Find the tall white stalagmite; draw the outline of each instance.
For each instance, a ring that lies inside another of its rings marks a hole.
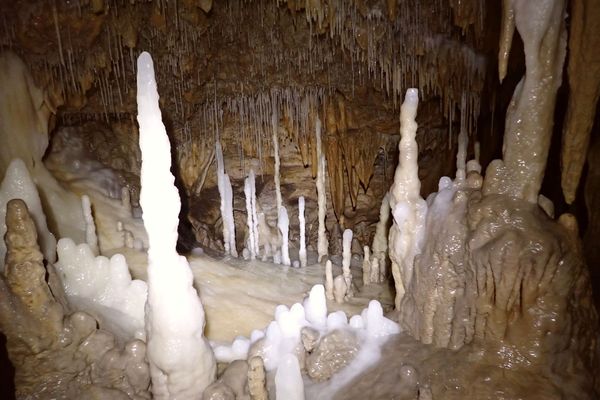
[[[82,210],[85,223],[85,236],[86,242],[89,246],[93,253],[96,257],[99,253],[98,240],[96,232],[96,228],[92,212],[90,199],[87,195],[83,195],[81,199],[82,206]]]
[[[280,231],[282,237],[281,254],[281,258],[282,264],[286,265],[290,265],[291,263],[289,255],[289,219],[288,215],[287,210],[283,205],[279,211],[279,216],[278,227]]]
[[[351,247],[353,235],[353,231],[350,229],[346,229],[343,234],[343,239],[342,246],[343,244],[342,257],[342,264],[344,281],[345,281],[347,289],[347,297],[353,297],[352,278],[352,274],[350,269],[351,257]]]
[[[247,221],[248,235],[247,241],[246,245],[250,255],[250,259],[254,260],[257,254],[256,249],[256,245],[257,238],[255,237],[253,212],[252,201],[252,189],[250,180],[250,176],[245,178],[244,185],[244,192],[246,200]]]
[[[259,253],[259,245],[260,241],[258,224],[257,203],[255,177],[255,172],[251,169],[249,174],[250,190],[251,196],[252,218],[253,225],[252,228],[254,236],[254,251],[257,256]]]
[[[305,200],[303,196],[300,196],[298,200],[299,216],[300,240],[299,258],[301,267],[305,267],[307,264],[306,241],[305,234]]]
[[[230,254],[234,257],[238,256],[236,245],[236,241],[235,224],[233,213],[233,192],[231,183],[228,174],[224,174],[223,178],[224,184],[225,208],[226,222],[228,226],[228,232],[229,250]]]
[[[427,209],[427,205],[420,195],[420,181],[418,175],[418,146],[416,140],[417,124],[415,120],[418,104],[418,89],[408,89],[401,110],[400,120],[401,124],[401,139],[399,143],[399,163],[395,172],[394,182],[390,190],[390,205],[393,217],[393,223],[389,233],[389,254],[392,264],[392,271],[395,283],[396,292],[395,305],[398,310],[406,289],[412,278],[415,255],[420,253],[424,237]]]
[[[220,205],[220,209],[222,218],[223,232],[223,238],[225,253],[237,257],[237,253],[235,237],[235,226],[233,216],[233,195],[231,183],[228,174],[225,173],[222,149],[219,139],[215,143],[216,151],[215,151],[217,162],[217,182],[221,200]]]
[[[326,235],[325,219],[327,210],[326,203],[326,188],[325,184],[326,170],[326,161],[325,156],[322,152],[321,129],[321,121],[317,116],[316,123],[316,133],[317,153],[318,159],[317,180],[316,184],[318,201],[318,242],[317,246],[318,254],[318,261],[321,262],[323,258],[327,256],[328,252],[328,241]]]
[[[143,210],[143,221],[148,234],[148,297],[146,308],[147,355],[150,366],[153,397],[157,399],[200,399],[203,391],[216,377],[216,362],[209,344],[203,335],[205,321],[203,307],[193,284],[193,277],[187,260],[176,252],[178,217],[180,209],[180,199],[170,170],[171,164],[170,144],[162,121],[152,59],[147,52],[142,52],[137,63],[137,94],[139,134],[139,142],[142,156],[140,204]]]

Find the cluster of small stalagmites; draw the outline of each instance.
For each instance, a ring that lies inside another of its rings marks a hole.
[[[347,366],[357,355],[360,346],[358,337],[352,331],[344,329],[336,329],[324,334],[308,326],[301,329],[301,343],[296,348],[294,352],[300,364],[300,369],[317,383],[331,379],[335,373]],[[207,388],[203,394],[203,400],[232,400],[236,399],[267,400],[269,397],[267,389],[267,376],[262,355],[263,350],[262,339],[249,349],[248,361],[238,360],[230,363],[216,381]]]
[[[9,356],[15,368],[15,384],[18,397],[55,398],[62,395],[68,398],[115,396],[140,399],[149,398],[149,373],[145,355],[145,344],[137,340],[127,343],[123,349],[118,347],[112,334],[97,329],[97,322],[89,315],[80,311],[66,316],[63,305],[55,299],[45,280],[46,270],[37,243],[37,233],[24,201],[16,199],[8,202],[6,219],[7,231],[6,236],[7,254],[4,274],[0,278],[0,328],[6,336]],[[56,281],[54,269],[49,267],[50,281]]]

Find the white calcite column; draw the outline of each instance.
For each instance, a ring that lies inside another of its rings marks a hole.
[[[257,202],[256,193],[255,174],[253,170],[250,170],[249,176],[250,184],[250,188],[252,213],[252,217],[253,225],[252,227],[254,235],[254,250],[256,255],[258,255],[260,250],[259,245],[260,244],[259,223],[257,211]]]
[[[87,244],[88,244],[94,255],[98,255],[99,253],[98,241],[95,224],[92,212],[90,199],[87,195],[83,195],[81,199],[82,206],[82,210],[85,223],[85,239]]]
[[[216,149],[215,151],[217,163],[217,178],[218,188],[221,200],[220,205],[220,209],[222,218],[223,232],[223,240],[225,253],[237,257],[237,253],[235,237],[235,225],[233,215],[233,195],[231,183],[228,174],[225,173],[222,149],[220,142],[217,140],[215,145]]]
[[[318,262],[328,255],[328,241],[326,235],[326,230],[325,221],[327,209],[326,204],[326,188],[325,184],[326,170],[326,161],[325,156],[322,152],[321,129],[321,122],[319,118],[316,119],[316,134],[318,163],[316,189],[317,187],[318,209],[318,242],[317,246],[318,254]]]
[[[250,259],[254,260],[259,253],[259,243],[258,222],[258,218],[256,208],[255,180],[255,176],[252,169],[244,181],[244,192],[246,199],[247,219],[248,233],[247,248],[250,255]]]
[[[399,143],[399,163],[395,172],[394,182],[390,190],[390,205],[393,218],[393,222],[389,234],[389,254],[392,264],[392,271],[395,283],[396,292],[395,305],[399,310],[401,301],[412,277],[415,256],[420,253],[424,237],[427,208],[426,202],[420,197],[420,181],[418,175],[418,146],[416,140],[417,124],[415,120],[418,104],[418,89],[407,89],[404,102],[401,107],[400,124],[401,139]]]
[[[306,223],[305,218],[305,198],[301,195],[298,200],[299,216],[300,241],[299,259],[301,267],[305,267],[307,264],[306,241],[305,234],[305,227]]]
[[[291,263],[289,255],[289,219],[288,215],[287,210],[283,205],[279,210],[279,214],[278,227],[282,238],[281,253],[281,261],[283,265],[290,265]]]
[[[346,284],[347,290],[347,297],[353,297],[352,280],[352,275],[350,267],[351,259],[351,246],[353,235],[353,231],[350,229],[346,229],[343,234],[343,239],[342,262],[343,276]]]
[[[180,209],[180,198],[170,171],[171,163],[170,144],[162,120],[152,58],[144,51],[137,60],[137,94],[139,134],[139,142],[142,156],[140,204],[143,210],[143,221],[148,234],[148,297],[146,308],[147,355],[151,373],[153,398],[158,399],[199,399],[204,389],[216,378],[216,362],[211,348],[203,334],[205,322],[204,311],[198,295],[193,286],[193,277],[187,260],[176,252],[178,217]]]

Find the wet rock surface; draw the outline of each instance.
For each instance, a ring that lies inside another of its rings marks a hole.
[[[7,350],[15,369],[16,397],[21,398],[52,398],[67,399],[74,398],[149,399],[149,372],[145,357],[146,345],[137,339],[124,345],[116,343],[111,333],[97,329],[97,322],[87,314],[80,312],[66,315],[61,305],[56,301],[45,280],[46,270],[38,247],[35,226],[22,200],[10,200],[7,209],[7,233],[5,237],[8,251],[5,272],[0,278],[0,328],[7,338]]]

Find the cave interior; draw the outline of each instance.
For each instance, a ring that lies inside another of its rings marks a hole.
[[[36,399],[407,399],[592,399],[600,397],[600,246],[600,2],[592,0],[148,0],[17,0],[0,2],[0,261],[0,390],[3,398]]]

